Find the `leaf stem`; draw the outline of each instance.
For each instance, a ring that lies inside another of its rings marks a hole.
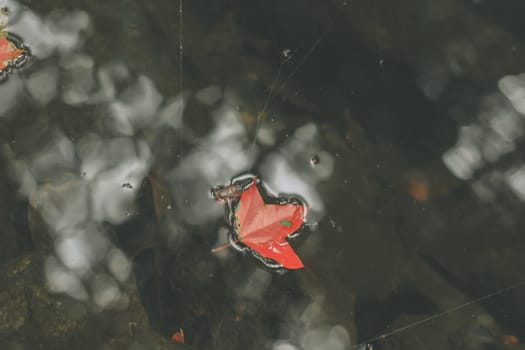
[[[221,251],[231,246],[231,243],[227,243],[227,244],[222,245],[214,248],[212,249],[211,250],[212,253],[217,253],[215,252]],[[236,239],[234,242],[238,242]]]

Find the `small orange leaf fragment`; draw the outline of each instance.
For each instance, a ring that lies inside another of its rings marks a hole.
[[[10,65],[12,61],[25,52],[24,50],[17,48],[15,44],[6,38],[0,38],[0,69],[3,69]]]
[[[506,334],[502,336],[502,341],[504,345],[512,345],[517,344],[520,342],[519,338],[513,335]]]
[[[180,329],[178,330],[173,334],[171,338],[175,341],[179,343],[184,343],[184,330],[183,332],[182,328],[178,328]]]
[[[408,192],[411,197],[415,200],[419,202],[425,202],[429,200],[430,194],[430,186],[428,181],[424,175],[417,173],[413,173],[408,176]]]

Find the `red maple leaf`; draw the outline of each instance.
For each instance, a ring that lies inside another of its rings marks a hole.
[[[276,262],[281,266],[288,269],[298,269],[304,267],[302,262],[286,239],[295,233],[304,225],[307,211],[306,205],[297,199],[272,198],[275,203],[266,203],[261,194],[257,178],[253,177],[251,183],[246,186],[233,207],[232,224],[234,232],[234,242],[240,243],[248,247],[255,252],[255,256],[259,255],[264,259],[270,259]]]
[[[27,51],[17,47],[15,44],[6,37],[0,37],[0,70],[1,70],[7,67],[17,58],[25,53]]]
[[[171,339],[179,343],[184,343],[185,339],[184,338],[184,332],[181,327],[174,333],[173,332]]]

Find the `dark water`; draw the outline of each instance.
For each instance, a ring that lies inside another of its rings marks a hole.
[[[0,85],[0,272],[0,349],[271,349],[275,350],[412,349],[523,349],[523,267],[525,171],[523,164],[525,98],[523,5],[521,1],[297,1],[28,1],[6,1],[10,13],[1,21],[32,50],[32,60]],[[258,174],[273,192],[304,197],[310,209],[303,234],[290,242],[306,268],[279,273],[262,265],[258,260],[231,249],[210,251],[228,241],[225,207],[211,198],[210,189],[246,172]],[[170,338],[179,330],[184,331],[184,345]]]

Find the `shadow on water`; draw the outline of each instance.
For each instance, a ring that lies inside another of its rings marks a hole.
[[[380,329],[389,330],[390,324],[402,314],[409,314],[422,316],[436,313],[441,310],[434,303],[416,290],[411,290],[411,288],[402,286],[384,299],[381,299],[372,297],[368,299],[364,298],[355,305],[356,319],[360,321],[357,324],[357,330],[363,339],[370,339],[377,335],[376,330]],[[377,318],[378,313],[382,315],[381,318]]]

